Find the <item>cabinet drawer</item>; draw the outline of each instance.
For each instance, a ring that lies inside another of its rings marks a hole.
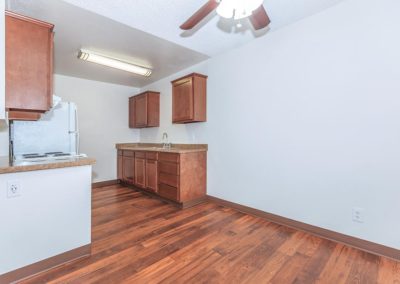
[[[167,174],[160,172],[159,177],[159,183],[161,183],[175,187],[178,187],[178,176],[176,175]]]
[[[145,158],[146,154],[145,152],[135,152],[135,157],[138,158]]]
[[[123,156],[132,157],[134,157],[134,151],[128,150],[124,150],[123,152]]]
[[[155,160],[157,160],[158,156],[158,153],[156,152],[146,152],[146,159]]]
[[[159,172],[162,173],[170,174],[175,175],[179,175],[179,164],[167,162],[159,162]]]
[[[158,194],[163,197],[176,201],[180,200],[179,199],[178,194],[178,189],[175,187],[169,186],[164,184],[160,184],[158,190]]]
[[[175,153],[168,153],[160,152],[159,155],[159,161],[171,162],[178,163],[179,161],[179,154]]]

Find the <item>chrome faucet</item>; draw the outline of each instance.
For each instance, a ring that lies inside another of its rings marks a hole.
[[[165,132],[164,132],[162,137],[163,147],[165,149],[170,149],[171,147],[171,143],[168,142],[168,134]]]

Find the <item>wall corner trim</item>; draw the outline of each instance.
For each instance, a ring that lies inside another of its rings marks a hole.
[[[59,266],[91,256],[91,244],[89,244],[60,254],[26,266],[0,275],[0,283],[12,283],[20,281],[34,276],[38,274]]]
[[[92,183],[92,189],[108,186],[119,184],[119,180],[117,179],[113,180],[110,180],[98,182]]]
[[[291,219],[270,213],[261,210],[235,203],[222,199],[213,196],[207,195],[208,200],[217,204],[234,209],[247,214],[262,218],[269,221],[309,233],[313,235],[343,244],[369,253],[393,259],[400,262],[400,250],[351,236],[319,227],[315,226]]]

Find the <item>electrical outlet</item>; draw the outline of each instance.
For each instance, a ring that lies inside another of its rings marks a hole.
[[[352,220],[355,222],[360,223],[364,223],[364,208],[354,207],[352,211]]]
[[[12,198],[21,196],[21,190],[19,182],[20,181],[8,181],[7,184],[7,196],[8,198]]]

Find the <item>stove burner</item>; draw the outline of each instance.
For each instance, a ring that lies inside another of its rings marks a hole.
[[[60,152],[62,153],[57,153],[52,156],[58,157],[61,156],[71,156],[71,154],[69,153],[64,153]]]
[[[64,152],[57,151],[55,152],[46,152],[45,155],[52,155],[61,154]]]
[[[31,153],[33,154],[23,154],[23,157],[26,158],[38,158],[47,157],[47,155],[45,154]]]
[[[56,161],[61,160],[68,160],[72,158],[78,158],[87,157],[87,155],[83,154],[68,153],[62,152],[50,152],[43,154],[35,153],[31,153],[18,155],[14,158],[17,163],[39,163]]]
[[[37,153],[31,153],[27,154],[23,154],[23,156],[35,156],[40,154]]]

